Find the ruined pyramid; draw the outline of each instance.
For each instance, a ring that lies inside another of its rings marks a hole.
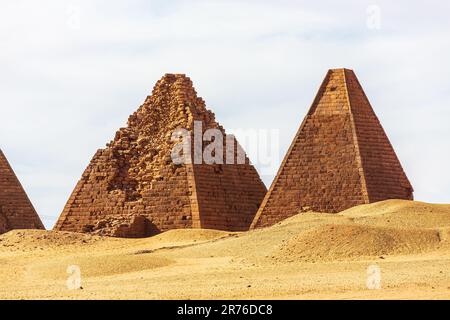
[[[252,224],[252,228],[270,226],[284,219],[304,211],[328,212],[333,213],[361,204],[365,204],[388,199],[413,199],[413,189],[405,174],[390,142],[371,106],[354,72],[347,69],[335,69],[328,72],[307,115],[303,121],[259,210]]]
[[[216,129],[226,137],[224,129],[215,121],[214,114],[205,108],[205,102],[198,97],[190,79],[184,75],[166,74],[155,86],[152,93],[133,115],[129,116],[128,127],[120,129],[105,149],[98,150],[76,186],[55,226],[55,230],[82,232],[121,237],[142,237],[175,228],[206,228],[236,231],[248,230],[267,190],[254,167],[250,163],[247,157],[240,164],[195,162],[178,164],[173,161],[172,153],[177,142],[172,139],[173,133],[180,129],[188,129],[191,135],[196,124],[201,124],[201,134],[208,129]],[[229,136],[236,145],[234,149],[240,148],[233,136]],[[203,151],[207,146],[206,142],[199,146]],[[194,157],[195,146],[190,157]]]
[[[13,229],[45,229],[40,219],[11,167],[2,151],[0,149],[0,234],[1,234]]]

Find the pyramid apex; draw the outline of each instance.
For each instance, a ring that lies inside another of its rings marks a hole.
[[[192,92],[196,95],[192,80],[184,74],[165,73],[161,79],[157,81],[153,88],[152,95],[158,95],[158,92],[164,91],[170,88],[176,89],[180,89],[185,92]]]
[[[187,74],[171,73],[167,73],[160,79],[163,80],[169,81],[172,82],[181,79],[191,79],[185,75]]]
[[[168,73],[167,73],[163,75],[163,77],[155,84],[154,89],[175,85],[180,85],[186,89],[187,88],[192,88],[193,90],[193,83],[191,79],[184,74]]]
[[[353,71],[352,69],[341,67],[343,68],[332,68],[327,71],[331,72],[336,72],[349,71]]]

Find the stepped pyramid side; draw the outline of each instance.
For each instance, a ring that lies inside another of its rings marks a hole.
[[[362,167],[364,168],[364,176],[369,202],[375,202],[393,198],[413,200],[413,188],[409,181],[393,148],[383,128],[361,86],[355,74],[352,70],[345,70],[346,85],[348,92],[349,100],[354,121],[354,126],[360,154]]]
[[[60,217],[55,226],[56,230],[87,232],[126,237],[140,237],[175,228],[212,228],[228,230],[241,230],[248,229],[265,194],[266,190],[255,169],[247,162],[241,165],[174,164],[171,157],[171,152],[176,142],[172,141],[172,133],[181,127],[192,131],[195,121],[201,121],[203,131],[213,127],[223,132],[223,128],[215,121],[214,114],[206,109],[204,101],[198,97],[190,79],[183,75],[166,74],[155,86],[151,96],[147,97],[143,105],[129,118],[127,127],[119,130],[113,141],[108,144],[106,149],[98,150],[69,199]]]
[[[0,207],[0,234],[4,233],[10,230],[10,228],[8,222],[1,209]]]
[[[303,121],[282,163],[279,171],[260,208],[252,224],[252,228],[272,225],[286,218],[308,210],[320,212],[338,212],[357,205],[393,198],[412,199],[412,188],[382,127],[352,70],[342,69],[329,70],[306,117]]]
[[[0,234],[13,229],[45,229],[33,206],[16,176],[13,170],[2,151],[0,149]]]

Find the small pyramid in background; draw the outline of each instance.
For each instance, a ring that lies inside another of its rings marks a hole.
[[[20,183],[2,151],[0,149],[0,234],[1,234],[13,229],[45,229],[33,206]]]
[[[260,208],[252,224],[252,228],[270,226],[284,219],[304,211],[328,212],[333,213],[361,204],[365,204],[388,199],[413,199],[413,189],[394,151],[357,78],[352,70],[344,69],[328,70],[328,72],[307,115],[302,123]]]
[[[248,230],[267,190],[254,167],[250,164],[246,155],[244,164],[188,164],[176,165],[170,157],[175,143],[171,138],[173,132],[180,128],[192,131],[194,127],[194,122],[201,122],[203,131],[213,128],[225,133],[223,128],[215,121],[214,114],[206,109],[204,101],[198,97],[190,79],[184,75],[166,74],[155,86],[151,96],[147,97],[144,103],[129,119],[127,127],[119,130],[113,141],[108,144],[106,149],[98,150],[76,186],[55,226],[55,230],[82,232],[123,237],[142,237],[175,228],[206,228],[236,231]]]

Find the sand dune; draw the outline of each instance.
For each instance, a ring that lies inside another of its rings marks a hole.
[[[29,230],[16,230],[0,235],[0,298],[60,298],[79,299],[100,298],[123,299],[226,298],[293,298],[450,298],[450,205],[436,205],[410,201],[391,200],[357,207],[338,214],[304,213],[285,220],[272,227],[240,233],[196,229],[174,230],[147,239],[119,239],[64,232]],[[382,290],[370,290],[366,288],[367,266],[377,264],[382,270]],[[66,285],[68,275],[66,271],[69,265],[80,266],[83,290],[69,290]]]
[[[369,225],[389,226],[399,228],[441,228],[450,227],[450,205],[446,204],[430,204],[422,202],[418,202],[403,200],[388,200],[386,201],[355,207],[342,212],[341,214],[346,217],[351,218],[360,223]]]
[[[365,226],[361,225],[344,225],[326,225],[292,238],[282,245],[278,254],[282,259],[287,259],[291,260],[295,259],[316,260],[328,260],[332,261],[336,260],[355,259],[363,257],[372,257],[390,255],[420,253],[429,251],[437,248],[440,242],[439,236],[439,232],[435,230],[401,230],[393,228]]]

